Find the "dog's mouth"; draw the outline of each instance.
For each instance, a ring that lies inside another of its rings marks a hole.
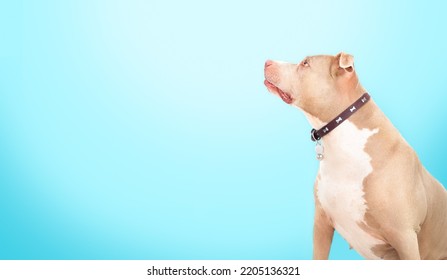
[[[264,83],[268,90],[273,93],[278,95],[285,103],[290,104],[293,102],[293,99],[290,94],[286,93],[273,84],[267,80],[264,80]]]

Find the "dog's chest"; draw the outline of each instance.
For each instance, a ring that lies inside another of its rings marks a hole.
[[[371,136],[378,132],[378,130],[360,129],[347,120],[343,125],[339,126],[334,134],[327,137],[328,142],[325,146],[325,159],[320,163],[319,178],[317,185],[317,197],[321,205],[327,214],[331,219],[335,228],[350,244],[357,251],[366,258],[377,258],[372,252],[371,247],[383,243],[364,231],[358,224],[363,224],[367,206],[364,195],[363,181],[373,170],[370,162],[371,158],[364,150],[365,144]]]

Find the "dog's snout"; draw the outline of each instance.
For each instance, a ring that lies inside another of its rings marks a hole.
[[[266,60],[265,64],[265,68],[266,68],[273,64],[273,61],[271,60]]]

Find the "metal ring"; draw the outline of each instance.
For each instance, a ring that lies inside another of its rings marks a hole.
[[[312,129],[311,132],[311,140],[315,142],[315,141],[319,141],[321,138],[322,137],[318,136],[317,131],[316,129]]]

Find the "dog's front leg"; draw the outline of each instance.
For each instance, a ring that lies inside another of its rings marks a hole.
[[[329,256],[330,249],[332,242],[334,231],[334,229],[329,219],[319,203],[316,198],[316,203],[314,223],[313,242],[313,260],[327,260]]]
[[[403,231],[393,232],[387,237],[392,247],[396,250],[398,255],[401,260],[421,260],[419,249],[417,234],[414,230],[406,230],[408,231],[401,230]]]

